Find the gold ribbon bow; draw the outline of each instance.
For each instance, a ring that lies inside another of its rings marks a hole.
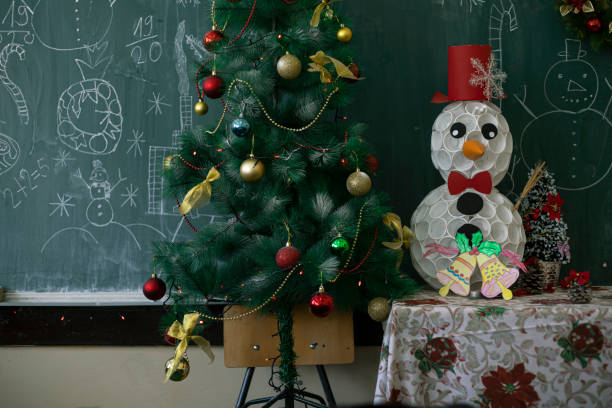
[[[320,4],[316,7],[310,22],[311,27],[316,27],[319,25],[320,21],[320,16],[322,12],[325,8],[329,7],[329,3],[330,4],[336,1],[337,0],[322,0]]]
[[[355,80],[361,80],[365,78],[358,78],[351,72],[349,68],[340,61],[334,58],[328,56],[322,51],[317,51],[317,53],[309,58],[314,62],[309,62],[309,72],[320,72],[320,79],[322,83],[328,83],[332,81],[332,74],[323,66],[332,62],[339,77]]]
[[[587,0],[582,5],[582,9],[579,9],[579,8],[572,5],[568,4],[561,5],[559,9],[562,16],[565,16],[570,13],[573,12],[577,15],[581,11],[585,13],[589,13],[595,11],[595,9],[591,1]]]
[[[405,248],[409,248],[411,244],[411,240],[415,237],[414,233],[406,226],[402,226],[400,217],[396,214],[391,212],[387,212],[383,218],[383,223],[389,228],[396,231],[397,237],[394,241],[390,242],[383,242],[382,244],[388,248],[398,250],[402,248],[402,244]]]
[[[221,177],[220,173],[216,169],[214,166],[209,171],[205,180],[198,184],[188,191],[179,207],[179,212],[184,215],[193,209],[196,209],[202,207],[210,201],[212,190],[211,183]]]
[[[177,321],[172,324],[168,330],[168,335],[180,341],[179,342],[176,348],[174,357],[165,377],[164,382],[167,382],[175,370],[181,358],[184,354],[186,352],[189,340],[191,340],[199,346],[210,359],[211,364],[214,360],[214,355],[212,351],[210,343],[204,338],[200,336],[191,334],[195,328],[198,322],[200,314],[198,313],[185,314],[183,318],[183,324]]]
[[[610,22],[609,25],[608,30],[609,28],[609,34],[612,34],[612,22]]]

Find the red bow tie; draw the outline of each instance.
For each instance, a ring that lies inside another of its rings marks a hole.
[[[492,190],[492,182],[490,173],[486,171],[478,173],[472,178],[467,178],[462,174],[453,170],[448,177],[448,190],[451,195],[456,195],[461,193],[468,188],[472,188],[483,194],[489,194]]]

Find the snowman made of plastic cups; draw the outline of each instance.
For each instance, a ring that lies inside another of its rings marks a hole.
[[[484,297],[492,298],[501,294],[506,301],[513,297],[509,287],[519,278],[518,268],[505,266],[509,263],[525,270],[521,261],[526,239],[521,218],[510,201],[494,187],[502,180],[508,169],[512,153],[513,143],[508,124],[500,109],[489,101],[504,97],[501,84],[506,75],[497,71],[488,45],[463,45],[448,47],[448,96],[437,92],[431,102],[436,103],[449,103],[434,121],[431,138],[431,155],[433,164],[447,182],[429,193],[418,206],[411,218],[411,227],[416,237],[410,248],[413,265],[424,280],[445,296],[451,291],[460,296],[469,296],[472,283],[482,281],[480,291]],[[481,274],[474,274],[477,268]]]

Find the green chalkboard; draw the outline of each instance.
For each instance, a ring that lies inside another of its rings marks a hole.
[[[210,0],[100,0],[86,3],[64,0],[3,0],[0,5],[0,220],[0,245],[4,261],[0,273],[0,285],[13,292],[91,293],[96,292],[136,293],[151,271],[151,241],[188,239],[194,232],[177,212],[172,198],[162,198],[161,166],[164,157],[172,153],[181,130],[197,126],[214,126],[222,109],[220,103],[211,103],[207,117],[192,116],[196,93],[191,75],[192,65],[210,56],[200,45],[202,36],[210,27]],[[375,186],[389,193],[394,209],[407,224],[413,211],[426,194],[444,182],[430,160],[430,129],[442,106],[428,103],[435,91],[446,92],[446,49],[448,45],[490,43],[508,79],[502,108],[514,137],[514,154],[509,173],[498,188],[513,200],[522,188],[527,169],[538,157],[549,161],[565,196],[564,210],[571,237],[572,261],[568,267],[591,270],[595,283],[611,283],[608,263],[612,261],[612,178],[610,174],[612,138],[612,59],[610,53],[596,52],[564,30],[551,3],[510,0],[346,0],[337,4],[349,18],[353,34],[354,58],[367,79],[356,84],[359,93],[353,108],[341,113],[349,119],[369,122],[369,140],[376,146],[380,169]],[[585,89],[587,100],[576,102],[575,108],[558,106],[569,82],[553,80],[560,70]],[[223,218],[208,207],[189,218],[195,227]],[[251,0],[241,0],[249,8]]]

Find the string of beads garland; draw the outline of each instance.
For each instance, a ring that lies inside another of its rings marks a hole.
[[[267,119],[275,126],[281,129],[296,132],[301,132],[306,130],[313,126],[319,119],[327,107],[331,99],[339,90],[338,86],[329,94],[320,110],[310,122],[304,126],[299,128],[291,128],[278,123],[272,118],[263,104],[256,94],[252,86],[248,81],[236,78],[230,84],[228,88],[227,94],[230,95],[236,84],[242,84],[246,86],[255,99],[257,103]],[[221,117],[214,130],[207,130],[207,134],[214,134],[219,130],[228,110],[228,106],[224,103],[224,108]]]
[[[356,231],[355,237],[351,246],[350,252],[348,257],[343,267],[337,273],[335,277],[328,282],[335,283],[344,272],[348,266],[354,254],[355,248],[356,247],[360,231],[360,228],[363,216],[363,212],[367,203],[364,203],[360,209],[359,214]]]
[[[297,269],[302,265],[296,264],[288,273],[283,280],[277,289],[273,293],[272,295],[259,305],[253,308],[246,312],[236,315],[228,317],[222,317],[214,316],[206,314],[200,314],[205,318],[210,320],[219,321],[237,320],[248,316],[257,312],[263,308],[272,301],[275,300],[276,296],[282,289],[286,284],[289,279]]]

